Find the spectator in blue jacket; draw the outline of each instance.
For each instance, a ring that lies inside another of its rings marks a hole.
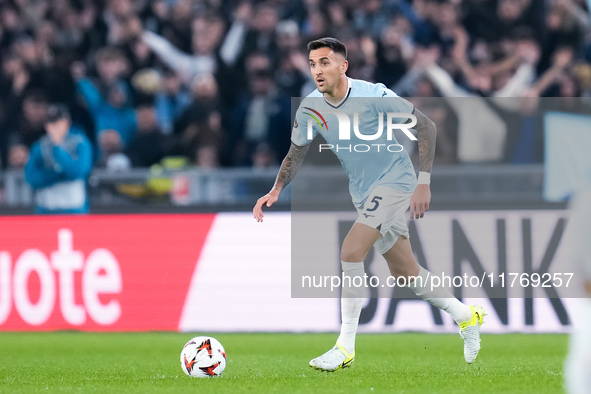
[[[47,134],[39,139],[32,147],[29,160],[25,168],[25,179],[35,191],[35,209],[37,213],[49,214],[70,213],[87,213],[89,208],[86,187],[86,181],[92,166],[92,146],[84,134],[76,132],[71,123],[69,112],[66,106],[59,104],[49,106],[45,126]]]
[[[130,143],[136,131],[136,119],[131,92],[129,86],[122,77],[126,67],[125,56],[118,50],[110,47],[106,47],[99,50],[96,55],[97,78],[87,78],[85,67],[82,63],[78,62],[72,68],[72,75],[76,82],[77,90],[82,97],[94,122],[96,137],[98,141],[98,134],[103,130],[117,130],[125,147]]]

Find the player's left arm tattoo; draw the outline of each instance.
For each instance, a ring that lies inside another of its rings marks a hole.
[[[417,119],[417,124],[414,128],[418,133],[418,142],[420,165],[420,171],[431,173],[432,168],[435,155],[436,139],[436,126],[434,122],[421,112],[415,108],[414,114]]]
[[[281,164],[273,189],[282,190],[288,185],[295,176],[303,162],[310,145],[302,146],[296,145],[292,142],[288,153]]]

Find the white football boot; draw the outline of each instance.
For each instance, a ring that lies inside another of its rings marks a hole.
[[[316,369],[330,372],[335,371],[339,369],[349,367],[353,362],[355,358],[355,352],[349,353],[337,342],[335,346],[331,349],[322,355],[310,361],[309,365]]]
[[[484,309],[480,306],[470,306],[472,313],[472,318],[468,321],[464,322],[460,324],[460,336],[464,341],[464,356],[467,363],[472,363],[478,356],[480,349],[480,327],[483,323],[483,317],[485,316]]]

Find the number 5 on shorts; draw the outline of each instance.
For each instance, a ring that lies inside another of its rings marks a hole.
[[[375,197],[371,200],[371,204],[372,203],[376,204],[371,208],[367,208],[366,211],[371,212],[372,212],[378,209],[379,205],[379,201],[382,200],[382,197],[378,196],[373,196]]]

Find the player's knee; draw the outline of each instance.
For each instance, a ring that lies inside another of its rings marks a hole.
[[[364,251],[353,247],[346,247],[344,244],[341,250],[341,261],[350,262],[359,262],[364,261],[365,258],[367,254],[368,253]]]

